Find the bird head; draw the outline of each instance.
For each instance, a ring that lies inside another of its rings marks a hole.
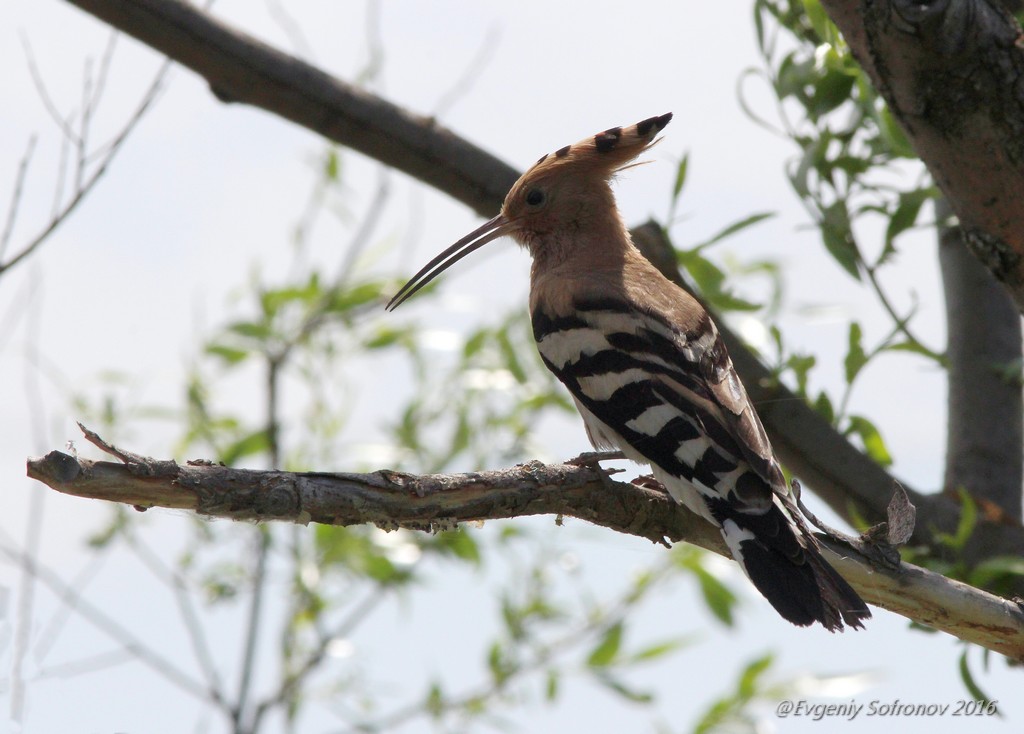
[[[498,215],[461,239],[434,258],[406,283],[387,305],[388,310],[393,310],[457,261],[495,239],[509,235],[529,251],[535,262],[579,235],[600,226],[621,226],[609,183],[616,172],[628,167],[637,156],[656,142],[655,137],[672,120],[672,112],[625,127],[611,128],[544,156],[522,175],[509,191]]]

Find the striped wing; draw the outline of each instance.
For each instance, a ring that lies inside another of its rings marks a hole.
[[[871,614],[859,596],[820,554],[813,539],[794,521],[781,497],[785,491],[783,477],[762,426],[738,378],[716,327],[704,313],[690,332],[680,330],[662,316],[622,300],[576,300],[572,316],[553,317],[536,308],[533,315],[534,333],[543,361],[574,395],[594,446],[611,445],[621,449],[630,459],[651,465],[656,476],[676,499],[721,528],[723,539],[752,582],[782,616],[798,626],[819,622],[831,631],[842,630],[844,622],[856,628]]]
[[[704,317],[690,334],[677,330],[662,317],[619,300],[576,301],[573,315],[554,319],[538,308],[533,315],[534,334],[544,363],[568,387],[588,421],[588,430],[594,444],[612,444],[629,454],[634,452],[664,474],[685,480],[708,499],[726,499],[755,512],[769,509],[773,490],[784,491],[783,478],[762,427],[750,404],[713,322]]]

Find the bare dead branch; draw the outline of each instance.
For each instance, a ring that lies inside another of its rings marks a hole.
[[[336,473],[298,473],[236,469],[200,462],[180,465],[172,461],[158,461],[115,449],[93,433],[89,440],[122,459],[122,463],[79,459],[57,451],[28,462],[28,475],[65,494],[130,504],[138,508],[161,507],[192,510],[204,515],[239,520],[309,522],[343,525],[373,523],[385,529],[404,528],[438,531],[462,522],[545,514],[573,517],[655,542],[683,540],[728,556],[719,532],[707,522],[677,505],[667,494],[652,487],[614,482],[593,466],[526,464],[498,471],[420,476],[384,470],[366,474]],[[831,551],[829,559],[867,601],[929,626],[1019,660],[1024,660],[1024,610],[1017,604],[906,563],[895,570],[875,568],[848,549],[823,540]]]

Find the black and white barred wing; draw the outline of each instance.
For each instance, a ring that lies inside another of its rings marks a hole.
[[[622,301],[576,301],[572,315],[554,318],[538,307],[533,314],[534,333],[543,361],[574,395],[593,445],[617,447],[635,462],[650,464],[656,476],[676,499],[720,528],[730,551],[759,590],[785,618],[801,626],[818,621],[831,630],[842,629],[843,621],[857,628],[870,613],[855,592],[821,557],[812,538],[807,537],[789,516],[777,492],[785,492],[783,478],[761,423],[749,402],[715,326],[705,314],[688,333],[675,328],[663,317]]]
[[[659,316],[619,301],[577,302],[574,314],[553,319],[539,310],[534,314],[534,331],[540,353],[548,368],[566,385],[580,407],[593,444],[618,447],[634,460],[650,464],[673,496],[704,516],[710,515],[705,502],[695,502],[695,490],[706,500],[726,499],[754,511],[765,511],[771,504],[772,487],[782,485],[782,478],[761,424],[753,412],[712,321],[703,318],[693,333],[681,333]]]

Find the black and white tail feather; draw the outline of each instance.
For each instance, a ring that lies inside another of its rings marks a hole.
[[[784,478],[760,421],[738,377],[714,323],[696,300],[661,274],[634,247],[615,204],[609,180],[651,145],[673,116],[669,113],[624,128],[614,127],[542,157],[511,188],[498,215],[435,257],[395,295],[388,307],[395,308],[459,259],[497,238],[509,234],[532,255],[530,307],[535,338],[544,363],[572,393],[595,448],[617,448],[634,461],[647,464],[676,500],[719,527],[729,549],[756,587],[785,619],[802,627],[817,622],[832,631],[861,627],[871,613],[859,596],[825,560],[786,491]]]

